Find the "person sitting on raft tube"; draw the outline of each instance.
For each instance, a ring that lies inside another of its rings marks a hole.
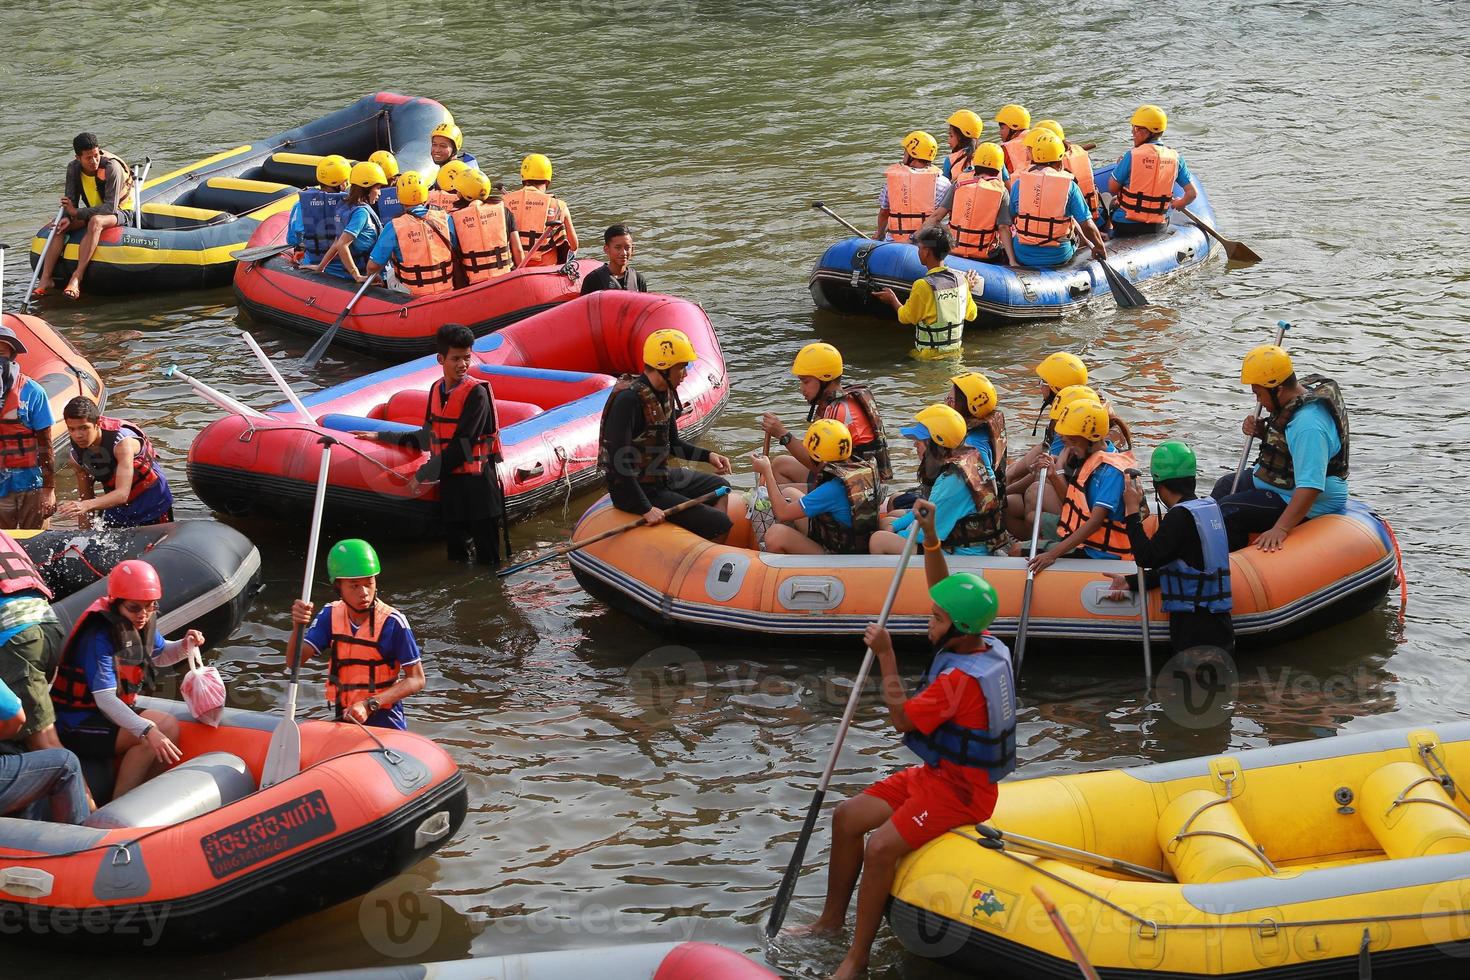
[[[1096,259],[1106,259],[1106,246],[1081,191],[1070,173],[1063,169],[1065,150],[1062,141],[1049,131],[1045,131],[1033,141],[1031,153],[1033,164],[1012,183],[1010,198],[1016,258],[1022,266],[1046,268],[1063,265],[1071,260],[1076,250],[1071,238],[1071,229],[1075,221]]]
[[[45,800],[50,821],[77,825],[87,818],[91,809],[79,761],[74,753],[64,748],[52,748],[26,752],[0,751],[0,816],[25,817],[34,805]],[[21,700],[4,681],[0,679],[0,741],[15,738],[29,723],[29,716]]]
[[[809,405],[807,425],[819,419],[832,419],[843,423],[853,438],[853,456],[874,465],[880,481],[891,481],[893,476],[882,419],[869,386],[843,383],[845,367],[841,353],[831,344],[816,342],[803,347],[792,362],[791,373],[798,378],[801,395]],[[772,460],[773,471],[782,485],[811,489],[821,464],[811,457],[803,442],[794,436],[774,413],[764,412],[759,422],[765,434],[778,441],[788,454]]]
[[[1010,198],[1004,178],[1003,152],[996,143],[982,143],[974,152],[972,169],[957,179],[937,210],[926,219],[924,228],[939,227],[947,217],[953,244],[951,254],[976,261],[1016,265],[1009,227],[1011,223]]]
[[[351,174],[351,164],[341,155],[331,154],[318,161],[316,169],[318,187],[301,189],[288,219],[286,242],[301,252],[292,257],[295,262],[309,266],[315,266],[338,239],[342,224],[342,209],[346,199],[345,189]]]
[[[986,476],[994,482],[997,496],[1001,501],[1005,500],[1005,481],[1007,458],[1007,442],[1004,413],[998,408],[998,398],[993,383],[984,375],[977,372],[966,372],[950,378],[951,386],[944,403],[957,411],[965,422],[967,429],[965,444],[977,452],[983,465]]]
[[[80,133],[73,140],[74,158],[68,165],[60,204],[65,213],[42,260],[42,267],[33,296],[42,297],[54,283],[54,270],[65,248],[68,233],[83,229],[85,234],[79,245],[76,266],[64,290],[64,295],[74,300],[80,296],[81,284],[103,232],[110,227],[129,224],[130,196],[133,190],[133,173],[123,160],[100,148],[97,137],[90,133]],[[42,231],[49,231],[53,224],[48,224]]]
[[[580,246],[567,203],[549,191],[553,175],[552,163],[544,154],[532,153],[525,157],[520,167],[521,187],[504,195],[504,205],[514,214],[522,245],[527,254],[525,265],[533,268],[557,265],[566,262]]]
[[[458,241],[460,264],[467,286],[503,276],[524,263],[524,255],[516,229],[514,216],[500,203],[488,202],[491,185],[489,178],[477,169],[465,169],[456,179],[455,187],[460,203],[451,216]]]
[[[879,241],[907,242],[924,224],[948,193],[951,183],[933,163],[938,149],[937,141],[928,132],[912,131],[902,140],[903,162],[890,165],[885,172],[883,185],[880,191],[875,239]]]
[[[437,482],[448,560],[455,562],[474,560],[483,565],[500,562],[499,542],[504,520],[503,495],[496,466],[501,458],[497,416],[491,386],[469,375],[474,361],[474,335],[467,326],[446,323],[437,330],[435,341],[444,376],[430,387],[423,428],[412,432],[354,432],[360,438],[429,453],[429,458],[416,472],[407,490],[416,497],[421,484]]]
[[[1004,481],[1007,489],[1007,518],[1012,534],[1029,538],[1036,477],[1039,467],[1038,461],[1043,454],[1059,455],[1063,447],[1054,429],[1055,420],[1051,417],[1040,441],[1008,466]],[[1046,356],[1035,369],[1043,396],[1033,421],[1032,432],[1033,437],[1043,415],[1055,408],[1060,392],[1068,388],[1087,385],[1088,370],[1082,360],[1069,352],[1059,351]],[[1048,495],[1046,502],[1054,513],[1059,512],[1060,500],[1051,496],[1049,490],[1044,490]]]
[[[1252,414],[1243,421],[1242,430],[1262,442],[1254,468],[1236,492],[1234,473],[1225,475],[1215,485],[1210,495],[1221,503],[1233,551],[1246,546],[1250,534],[1259,534],[1255,545],[1264,552],[1279,550],[1293,529],[1308,519],[1345,510],[1348,494],[1350,440],[1347,409],[1337,382],[1316,373],[1298,378],[1289,354],[1277,345],[1261,345],[1247,354],[1242,364],[1241,383],[1250,385],[1260,407],[1269,414],[1265,421]]]
[[[978,452],[965,441],[968,434],[963,416],[946,404],[933,404],[917,413],[914,424],[901,429],[901,434],[913,440],[919,460],[920,495],[934,503],[939,536],[944,550],[963,555],[1008,555],[1013,544],[1005,527],[1003,502],[997,493],[993,477],[987,474]],[[902,536],[914,519],[913,511],[885,518],[886,529],[874,532],[869,544],[871,554],[900,554],[904,543]]]
[[[752,464],[770,498],[775,519],[782,522],[769,528],[764,535],[765,551],[777,554],[866,554],[869,537],[877,530],[881,487],[872,463],[853,459],[853,437],[845,425],[835,419],[819,419],[811,424],[802,442],[809,456],[820,468],[815,472],[816,486],[806,493],[791,487],[782,488],[773,470],[772,460],[761,453],[752,454]]]
[[[950,236],[940,227],[924,227],[910,238],[918,251],[918,256],[927,273],[912,284],[908,300],[901,304],[892,289],[886,287],[875,292],[874,297],[894,309],[900,323],[915,326],[915,346],[909,355],[922,360],[957,356],[962,348],[964,324],[979,315],[972,292],[981,285],[979,275],[973,269],[961,275],[943,264],[951,249]]]
[[[584,277],[581,288],[581,295],[608,289],[641,292],[650,292],[646,279],[629,265],[633,252],[633,237],[627,224],[619,223],[610,226],[605,230],[603,251],[606,257],[605,264]]]
[[[454,161],[462,162],[466,167],[473,168],[478,166],[477,158],[463,150],[463,132],[457,124],[451,120],[438,124],[430,133],[430,154],[432,163],[439,169]]]
[[[23,373],[16,358],[28,351],[11,328],[0,326],[0,529],[46,529],[56,507],[54,450],[50,431],[54,423],[48,395],[41,384]]]
[[[1195,200],[1197,190],[1184,160],[1177,151],[1160,143],[1167,126],[1167,114],[1156,105],[1143,105],[1136,110],[1131,119],[1134,147],[1123,155],[1115,166],[1109,179],[1109,192],[1114,196],[1115,208],[1111,215],[1113,235],[1117,237],[1132,237],[1158,234],[1166,228],[1169,209],[1186,207]],[[1183,192],[1177,199],[1173,193],[1176,184],[1183,187]]]
[[[1029,131],[1031,118],[1029,110],[1025,107],[1017,104],[1007,104],[999,109],[994,118],[999,130],[999,140],[1004,152],[1006,170],[1013,175],[1024,171],[1030,164],[1025,139]]]
[[[71,464],[76,477],[80,500],[64,502],[57,510],[58,519],[75,519],[79,527],[89,527],[91,514],[97,514],[103,527],[134,527],[173,522],[173,495],[148,437],[139,427],[125,420],[101,416],[96,404],[82,395],[68,401],[62,412],[69,436]],[[100,484],[104,493],[97,497],[95,487]]]
[[[1211,497],[1196,498],[1197,460],[1192,448],[1180,441],[1167,441],[1155,447],[1149,466],[1156,496],[1168,509],[1151,537],[1144,526],[1143,490],[1136,477],[1128,481],[1122,494],[1128,534],[1136,564],[1147,570],[1148,584],[1160,586],[1163,610],[1169,614],[1170,645],[1178,652],[1205,645],[1230,653],[1234,651],[1229,543],[1221,508]],[[1130,599],[1134,579],[1112,575],[1115,599]]]
[[[311,267],[314,271],[358,282],[364,282],[368,277],[358,270],[366,266],[383,226],[376,207],[381,191],[387,184],[386,176],[378,163],[360,162],[353,165],[350,172],[350,186],[341,211],[346,216],[339,235],[321,259]]]
[[[379,557],[368,541],[350,538],[336,543],[327,555],[328,574],[338,596],[313,617],[314,604],[297,598],[292,605],[292,623],[304,629],[302,654],[307,660],[326,649],[330,660],[324,693],[337,721],[355,721],[369,726],[408,730],[402,701],[424,689],[426,681],[419,646],[404,615],[378,598],[377,577],[381,572]],[[287,668],[294,668],[296,651],[287,651]]]
[[[146,562],[134,559],[118,563],[108,577],[107,595],[84,610],[64,645],[52,693],[57,715],[56,724],[61,743],[81,757],[120,758],[112,796],[119,797],[183,758],[175,741],[179,736],[179,723],[173,715],[151,709],[139,711],[134,703],[156,667],[166,667],[183,660],[205,640],[198,630],[188,630],[182,639],[165,642],[156,626],[156,610],[163,591],[156,570]]]
[[[941,174],[953,183],[965,176],[973,169],[983,127],[982,119],[970,109],[960,109],[947,119],[948,129],[947,141],[950,151],[941,165]],[[1007,176],[1002,153],[1002,161],[998,169],[1003,181]]]
[[[728,458],[685,441],[678,431],[677,420],[684,408],[676,392],[697,354],[687,335],[673,328],[651,331],[643,345],[644,370],[640,375],[623,375],[615,385],[604,409],[599,439],[598,467],[605,473],[610,500],[616,508],[644,518],[650,527],[664,522],[666,509],[730,485],[724,479],[681,467],[669,467],[670,458],[709,463],[717,474],[729,474],[732,467]],[[716,504],[702,504],[669,516],[668,520],[708,540],[723,543],[733,525],[725,509],[729,494],[716,498]]]
[[[1136,466],[1132,453],[1109,451],[1105,442],[1110,423],[1110,413],[1103,403],[1089,398],[1076,398],[1063,407],[1055,427],[1065,446],[1060,458],[1045,454],[1040,463],[1047,468],[1049,485],[1062,501],[1056,532],[1060,540],[1030,560],[1030,567],[1037,573],[1079,549],[1077,557],[1130,560],[1133,554],[1124,521],[1123,494],[1126,470]]]
[[[848,980],[863,975],[892,888],[897,864],[904,856],[956,828],[989,820],[998,799],[997,783],[1016,769],[1016,696],[1010,650],[986,631],[999,609],[994,587],[974,573],[949,574],[943,551],[933,544],[937,536],[934,506],[921,500],[914,511],[925,540],[925,576],[932,602],[926,634],[935,654],[917,694],[908,698],[889,632],[874,622],[863,634],[881,669],[880,687],[890,722],[922,764],[899,770],[839,805],[834,812],[830,863],[824,907],[814,923],[789,929],[790,934],[837,934],[844,928],[847,911],[861,874],[857,912],[851,945],[833,977]]]
[[[382,223],[386,223],[404,212],[398,197],[396,187],[400,169],[396,156],[389,150],[376,150],[369,157],[369,162],[376,164],[380,167],[386,180],[386,185],[379,194],[375,206],[378,215]]]
[[[1106,217],[1096,185],[1094,172],[1090,158],[1087,152],[1082,146],[1067,139],[1062,125],[1055,120],[1047,119],[1036,123],[1035,129],[1049,131],[1062,140],[1064,148],[1063,168],[1073,176],[1095,220]]]
[[[409,171],[400,175],[397,188],[400,201],[407,210],[384,226],[369,256],[367,277],[381,273],[392,262],[399,280],[412,297],[427,296],[453,290],[456,265],[457,236],[453,223],[446,212],[428,206],[428,189],[417,172]]]
[[[13,537],[0,530],[0,625],[0,680],[19,696],[25,717],[16,730],[0,738],[31,749],[62,748],[54,727],[55,712],[50,694],[52,679],[65,638],[51,604],[53,593],[28,554]],[[0,756],[8,749],[0,747]]]

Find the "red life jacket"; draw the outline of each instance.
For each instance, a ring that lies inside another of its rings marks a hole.
[[[42,435],[20,419],[20,392],[27,380],[26,376],[17,368],[15,381],[0,405],[0,469],[18,470],[36,468],[39,464],[39,441]]]
[[[880,481],[893,480],[893,473],[883,423],[871,391],[865,384],[844,385],[838,392],[825,392],[810,406],[807,421],[811,424],[817,417],[842,421],[848,428],[853,440],[853,458],[867,460],[875,465]]]
[[[1145,143],[1132,148],[1128,184],[1118,192],[1117,200],[1124,217],[1134,222],[1160,224],[1166,221],[1178,172],[1178,154],[1174,149],[1154,143]]]
[[[117,465],[115,450],[119,441],[130,438],[139,441],[140,448],[133,458],[133,480],[126,503],[131,503],[159,481],[155,452],[150,441],[138,427],[127,421],[103,416],[97,423],[102,432],[98,443],[86,449],[77,446],[74,441],[70,442],[70,458],[107,492],[115,490]]]
[[[95,619],[99,619],[107,630],[112,642],[118,697],[125,704],[131,706],[144,686],[151,671],[153,646],[156,629],[156,615],[151,615],[142,632],[137,631],[129,621],[111,608],[111,600],[104,596],[93,602],[78,619],[63,646],[58,671],[52,687],[51,695],[54,706],[61,710],[97,710],[85,670],[75,658],[75,646],[84,630]]]
[[[1013,228],[1018,241],[1031,246],[1055,246],[1064,241],[1069,234],[1072,220],[1067,213],[1067,205],[1074,179],[1067,171],[1048,168],[1029,169],[1017,178],[1020,188],[1016,213],[1013,217]]]
[[[998,177],[983,177],[973,174],[956,182],[949,222],[953,240],[952,254],[971,259],[983,259],[992,253],[998,241],[997,218],[1003,198],[1008,192],[1004,183]]]
[[[364,622],[354,633],[345,603],[337,601],[328,604],[331,611],[331,639],[329,653],[329,672],[325,687],[326,700],[334,705],[339,717],[352,705],[364,701],[394,684],[400,673],[399,668],[384,659],[379,646],[383,626],[396,610],[376,599]]]
[[[53,594],[36,568],[30,557],[12,537],[0,530],[0,592],[9,595],[29,590],[39,591],[47,601],[53,599]]]
[[[1058,533],[1064,540],[1091,518],[1091,506],[1087,500],[1085,487],[1094,472],[1100,465],[1109,465],[1123,472],[1137,466],[1132,452],[1121,453],[1098,451],[1088,457],[1075,476],[1066,482],[1066,496],[1063,502],[1058,522]],[[1110,553],[1124,560],[1132,560],[1133,554],[1122,513],[1110,513],[1107,519],[1083,542],[1085,546]]]
[[[912,234],[919,230],[925,220],[935,209],[935,190],[940,171],[932,165],[917,171],[902,163],[896,163],[887,168],[885,173],[889,218],[886,230],[891,239],[898,242],[907,242]]]
[[[493,398],[489,385],[466,376],[446,397],[442,393],[442,381],[437,381],[431,386],[427,410],[427,422],[432,434],[431,453],[440,457],[453,440],[468,397],[476,386],[484,387],[487,396],[492,398],[491,418],[493,419]],[[452,474],[477,474],[483,472],[492,457],[500,452],[499,433],[495,430],[480,433],[473,441],[465,462],[452,470]]]

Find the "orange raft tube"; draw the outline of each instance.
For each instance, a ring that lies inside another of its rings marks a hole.
[[[198,723],[180,702],[140,697],[139,706],[168,712],[180,720],[183,762],[97,810],[82,826],[0,817],[0,924],[7,936],[69,950],[165,951],[217,948],[360,895],[431,854],[454,834],[466,814],[467,783],[452,759],[432,741],[406,732],[319,721],[301,723],[301,772],[269,788],[257,789],[277,715],[226,708],[217,729]]]
[[[85,396],[102,408],[105,403],[105,386],[100,376],[90,362],[42,318],[25,314],[2,313],[0,317],[0,324],[13,331],[27,351],[17,357],[18,366],[24,375],[37,381],[46,391],[54,420],[51,435],[53,443],[59,443],[66,438],[67,432],[62,416],[64,406],[74,397]]]
[[[751,634],[809,644],[854,639],[877,617],[897,563],[897,556],[772,555],[753,550],[744,502],[732,495],[729,513],[738,516],[728,544],[719,546],[670,524],[637,528],[567,555],[574,574],[585,590],[640,620],[677,635],[712,638]],[[1250,547],[1231,554],[1233,617],[1239,647],[1274,645],[1361,613],[1380,602],[1395,577],[1395,556],[1385,523],[1364,504],[1351,500],[1346,514],[1317,517],[1293,532],[1283,550],[1269,554]],[[1036,577],[1028,630],[1029,640],[1138,643],[1141,633],[1138,604],[1102,599],[1111,589],[1108,573],[1135,571],[1131,562],[1062,559]],[[991,629],[1000,636],[1016,633],[1025,579],[1024,559],[948,556],[950,571],[973,571],[993,583],[1000,597],[1000,611]],[[889,624],[893,633],[922,639],[930,607],[921,559],[907,569]],[[602,499],[582,517],[571,538],[586,539],[634,518]],[[1168,644],[1168,623],[1156,589],[1149,594],[1151,639],[1160,646]]]

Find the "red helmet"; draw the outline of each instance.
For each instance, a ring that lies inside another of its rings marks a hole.
[[[115,566],[108,578],[108,594],[110,598],[126,600],[144,601],[159,600],[162,595],[161,584],[156,571],[152,565],[144,561],[133,559],[121,562]]]

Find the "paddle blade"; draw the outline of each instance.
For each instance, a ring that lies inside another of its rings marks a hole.
[[[294,718],[286,717],[279,721],[270,740],[266,760],[263,767],[260,788],[264,789],[297,775],[300,771],[300,729]]]
[[[230,253],[230,257],[241,262],[255,262],[270,258],[293,248],[290,244],[284,243],[243,248]]]
[[[1105,260],[1100,261],[1115,301],[1120,308],[1135,308],[1145,306],[1149,303],[1146,298],[1140,291]]]
[[[807,846],[815,830],[826,791],[819,788],[815,793],[811,802],[801,831],[776,895],[765,930],[767,938],[774,938],[780,931],[803,864]]]
[[[1242,242],[1230,240],[1225,240],[1227,261],[1242,264],[1253,264],[1262,261],[1260,256]]]
[[[348,311],[344,310],[329,328],[308,351],[301,362],[301,369],[310,369],[314,367],[330,346],[344,321]]]

